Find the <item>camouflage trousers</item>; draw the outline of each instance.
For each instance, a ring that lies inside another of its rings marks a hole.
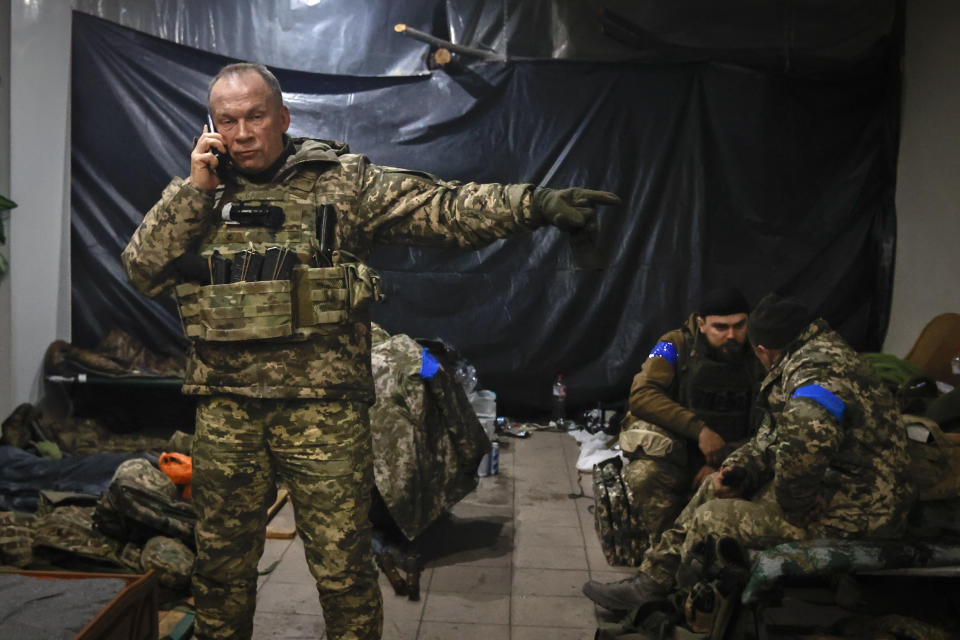
[[[687,440],[652,423],[628,415],[620,439],[621,447],[631,458],[623,473],[624,481],[628,484],[635,501],[633,506],[635,520],[649,539],[649,545],[655,545],[663,531],[668,528],[690,499],[691,486],[696,470],[691,470]]]
[[[659,583],[673,587],[676,583],[677,570],[690,559],[692,550],[709,536],[716,538],[729,536],[737,540],[743,547],[756,549],[772,547],[783,542],[803,540],[818,536],[818,532],[811,532],[794,526],[786,520],[773,492],[772,485],[768,485],[750,500],[716,498],[711,475],[704,480],[697,492],[677,518],[671,528],[664,531],[658,543],[645,553],[640,570]]]
[[[690,496],[690,487],[693,476],[685,466],[679,465],[668,459],[637,454],[624,469],[623,474],[624,481],[628,484],[637,504],[631,505],[638,525],[649,538],[649,544],[654,545],[659,539],[662,531],[668,528],[681,511]]]
[[[258,573],[256,568],[264,547],[267,509],[274,500],[278,481],[289,489],[310,572],[315,577],[329,640],[371,640],[380,638],[382,629],[382,604],[372,552],[371,528],[368,519],[373,481],[372,449],[367,404],[310,400],[267,400],[230,396],[200,397],[193,450],[193,500],[198,518],[196,527],[197,563],[192,586],[197,607],[197,640],[246,640],[252,636]]]

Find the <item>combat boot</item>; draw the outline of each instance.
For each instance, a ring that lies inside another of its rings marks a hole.
[[[671,590],[669,586],[658,583],[644,573],[640,573],[636,576],[612,583],[602,583],[592,580],[585,583],[582,589],[583,593],[594,602],[612,611],[623,611],[633,609],[652,602],[664,600]]]
[[[396,595],[400,596],[407,595],[407,582],[398,569],[390,552],[386,550],[380,553],[374,553],[374,558],[378,567],[387,578],[394,590]]]

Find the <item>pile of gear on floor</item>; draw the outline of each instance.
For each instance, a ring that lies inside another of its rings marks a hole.
[[[188,586],[194,560],[193,530],[196,514],[172,478],[158,468],[161,459],[188,453],[191,436],[178,431],[169,441],[134,435],[111,434],[91,420],[49,420],[34,405],[22,404],[3,422],[0,452],[0,522],[0,563],[21,569],[48,569],[142,573],[155,568],[162,586],[182,591]]]
[[[0,440],[0,565],[14,568],[140,572],[156,568],[162,584],[178,591],[188,589],[194,558],[193,528],[196,518],[189,499],[189,458],[192,436],[179,430],[169,439],[137,435],[137,425],[123,425],[124,434],[103,426],[117,421],[74,417],[53,419],[31,404],[22,404],[3,422]],[[437,340],[419,342],[403,334],[392,335],[374,324],[372,362],[378,399],[371,410],[376,490],[371,518],[378,530],[374,555],[398,595],[418,600],[421,559],[410,542],[478,485],[477,466],[490,451],[491,442],[470,400],[479,397],[475,372],[451,346]],[[127,334],[114,330],[94,349],[83,349],[58,340],[46,350],[44,376],[74,380],[82,375],[113,380],[150,377],[183,378],[183,359],[157,357]],[[471,385],[468,392],[460,378],[466,378]]]

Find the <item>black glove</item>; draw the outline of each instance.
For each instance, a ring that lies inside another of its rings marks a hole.
[[[577,231],[583,229],[590,231],[596,229],[596,206],[602,204],[618,204],[622,201],[618,196],[610,192],[578,188],[557,189],[537,188],[533,195],[533,210],[543,221],[567,232]]]

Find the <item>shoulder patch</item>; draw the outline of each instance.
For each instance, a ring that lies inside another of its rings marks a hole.
[[[429,379],[433,377],[440,368],[440,363],[425,347],[422,351],[421,368],[419,374],[422,378]]]
[[[819,385],[808,385],[796,389],[791,397],[803,397],[811,399],[820,405],[839,421],[842,421],[845,410],[845,403],[831,391]]]
[[[678,360],[678,353],[674,344],[664,341],[660,341],[649,354],[647,358],[659,357],[663,358],[669,362],[675,368]]]

